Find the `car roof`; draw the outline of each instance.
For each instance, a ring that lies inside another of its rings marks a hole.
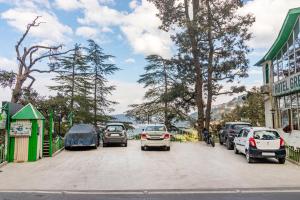
[[[119,126],[124,126],[124,124],[122,123],[107,123],[106,126],[114,126],[112,125]]]
[[[228,125],[227,124],[231,125],[230,124],[234,125],[235,124],[239,125],[240,124],[247,124],[251,125],[251,123],[247,122],[227,122],[224,124]]]
[[[254,131],[266,130],[271,131],[278,131],[276,130],[271,128],[265,127],[252,127],[250,128]]]
[[[163,124],[149,124],[145,125],[146,127],[149,126],[166,126]]]

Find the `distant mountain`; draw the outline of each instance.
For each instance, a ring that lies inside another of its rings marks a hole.
[[[119,122],[123,122],[136,124],[137,122],[136,120],[130,117],[126,116],[126,114],[114,114],[116,115],[111,115],[112,118],[114,118],[110,121]]]

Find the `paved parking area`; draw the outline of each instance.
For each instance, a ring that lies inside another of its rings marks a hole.
[[[244,156],[240,155],[236,155],[218,144],[213,148],[203,143],[173,143],[170,151],[147,151],[145,152],[140,150],[139,141],[130,141],[127,148],[123,147],[117,147],[99,148],[96,150],[74,151],[64,151],[53,158],[46,158],[36,162],[28,163],[11,163],[1,168],[0,177],[0,190],[129,190],[152,189],[198,189],[239,188],[293,187],[300,187],[300,167],[288,162],[284,165],[277,164],[277,161],[269,160],[252,164],[248,164]]]

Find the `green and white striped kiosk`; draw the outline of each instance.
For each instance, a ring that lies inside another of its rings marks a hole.
[[[43,137],[44,133],[45,119],[43,115],[31,104],[28,104],[25,106],[11,117],[11,123],[9,135],[9,162],[18,162],[35,161],[43,157]]]

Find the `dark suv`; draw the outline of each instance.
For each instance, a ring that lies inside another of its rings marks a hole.
[[[220,130],[219,135],[219,140],[221,145],[226,144],[226,146],[228,150],[232,150],[234,146],[233,141],[235,137],[236,136],[237,136],[240,130],[245,127],[249,127],[253,126],[249,123],[247,122],[227,122],[224,127]]]

